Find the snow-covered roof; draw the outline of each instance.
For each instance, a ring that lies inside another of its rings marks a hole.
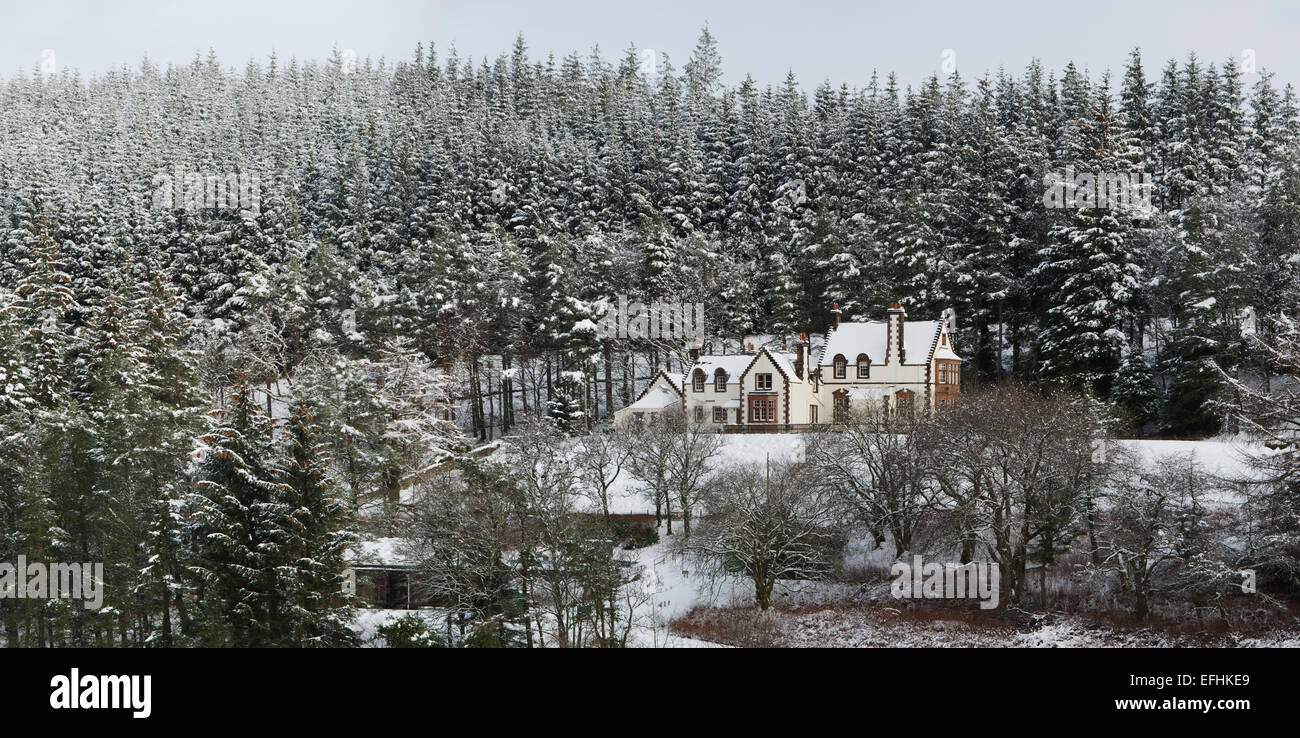
[[[784,374],[790,382],[798,383],[804,381],[802,377],[796,375],[793,363],[796,358],[794,354],[790,354],[769,350],[768,353],[773,361]]]
[[[849,363],[855,362],[858,354],[867,354],[872,365],[885,365],[888,331],[888,323],[884,321],[867,322],[846,322],[830,332],[828,341],[818,360],[818,366],[829,366],[837,355],[843,355]],[[907,365],[926,364],[930,358],[930,352],[941,326],[941,321],[905,321],[903,334]]]
[[[680,402],[681,397],[670,389],[664,386],[657,382],[651,385],[636,402],[627,407],[632,410],[662,410]]]
[[[942,345],[937,348],[933,359],[943,359],[960,360],[960,357],[946,345]]]
[[[688,377],[694,374],[696,368],[704,371],[707,381],[712,382],[717,369],[721,368],[727,375],[729,383],[739,381],[739,376],[754,358],[754,354],[732,354],[728,355],[705,355],[700,357],[687,373]]]

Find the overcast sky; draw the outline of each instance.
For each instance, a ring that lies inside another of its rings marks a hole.
[[[1056,71],[1071,60],[1095,72],[1110,68],[1118,74],[1131,47],[1141,46],[1152,77],[1169,57],[1185,58],[1189,51],[1216,63],[1232,56],[1275,72],[1282,83],[1300,82],[1300,2],[1184,0],[1180,2],[1062,1],[942,2],[936,0],[830,1],[572,0],[529,2],[498,0],[207,0],[0,0],[0,74],[6,77],[38,68],[47,48],[59,68],[74,67],[89,75],[148,56],[159,64],[189,62],[198,51],[216,50],[224,65],[242,68],[249,58],[266,59],[274,49],[282,59],[326,59],[333,47],[354,50],[359,58],[409,58],[417,42],[434,42],[442,53],[450,44],[476,59],[509,50],[515,36],[522,31],[533,54],[586,52],[598,44],[607,59],[617,59],[630,44],[668,56],[678,68],[686,61],[700,29],[707,22],[720,43],[726,82],[735,83],[748,73],[761,83],[779,83],[790,68],[808,88],[825,79],[862,86],[874,69],[897,71],[904,83],[915,83],[942,68],[946,52],[968,80],[1003,65],[1017,73],[1034,56]]]

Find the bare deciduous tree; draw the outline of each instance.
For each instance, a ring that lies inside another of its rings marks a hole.
[[[683,537],[690,538],[693,515],[706,492],[708,479],[712,473],[716,458],[722,450],[722,436],[709,424],[690,421],[683,416],[670,418],[665,424],[664,429],[672,442],[669,446],[668,487],[682,513]]]
[[[446,625],[448,644],[463,642],[468,636],[492,628],[502,644],[507,642],[506,620],[512,607],[511,585],[513,574],[505,560],[505,553],[510,543],[511,496],[502,475],[491,464],[477,465],[468,461],[465,470],[434,475],[420,483],[410,528],[410,554],[419,567],[414,574],[416,590],[423,597],[437,602],[448,610]]]
[[[638,481],[641,491],[655,506],[656,525],[667,523],[667,534],[672,535],[672,502],[669,489],[671,460],[674,438],[654,424],[633,429],[627,438],[629,450],[628,469]]]
[[[1248,494],[1247,510],[1254,522],[1255,534],[1250,537],[1249,566],[1258,570],[1262,582],[1275,583],[1293,594],[1300,593],[1300,321],[1285,315],[1275,318],[1271,341],[1253,336],[1253,348],[1261,354],[1266,365],[1279,375],[1262,386],[1224,374],[1240,399],[1239,405],[1228,409],[1244,430],[1263,441],[1270,453],[1252,454],[1249,460],[1255,473],[1243,482]]]
[[[1099,484],[1100,476],[1086,471],[1100,439],[1101,424],[1088,401],[1063,394],[1044,395],[1040,391],[1017,385],[1005,385],[968,394],[962,401],[923,426],[919,447],[932,462],[930,469],[944,498],[943,511],[957,532],[964,564],[979,543],[999,566],[1005,602],[1016,603],[1023,597],[1026,571],[1032,558],[1045,567],[1053,563],[1056,553],[1074,538],[1086,506],[1087,494]]]
[[[925,460],[917,447],[916,422],[912,417],[891,412],[882,405],[874,404],[856,409],[837,432],[819,434],[809,437],[806,454],[807,462],[818,479],[828,487],[857,522],[865,526],[879,548],[887,537],[892,541],[897,557],[912,549],[914,536],[929,514],[935,486],[927,471]]]
[[[585,494],[597,505],[606,523],[610,522],[610,489],[623,472],[624,466],[628,464],[631,447],[629,436],[597,431],[583,437],[575,449],[574,463],[577,467]]]
[[[1136,616],[1147,617],[1152,597],[1159,594],[1177,595],[1203,607],[1215,606],[1230,586],[1238,586],[1241,581],[1236,568],[1225,563],[1209,521],[1206,497],[1218,487],[1214,478],[1204,472],[1191,456],[1169,456],[1160,458],[1144,470],[1143,465],[1133,464],[1106,496],[1106,506],[1099,532],[1101,561],[1086,568],[1087,577],[1103,591],[1115,586],[1132,600]]]
[[[775,586],[780,579],[816,579],[824,577],[832,568],[844,541],[841,525],[842,516],[831,493],[815,479],[812,471],[806,465],[781,463],[766,471],[747,467],[728,469],[709,484],[699,531],[683,543],[687,551],[725,572],[741,574],[753,583],[757,605],[764,610],[770,607]]]

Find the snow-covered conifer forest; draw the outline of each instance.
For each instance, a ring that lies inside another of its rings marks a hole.
[[[776,86],[721,83],[725,45],[704,28],[690,58],[645,64],[640,52],[536,54],[523,38],[494,58],[420,45],[406,59],[217,59],[161,68],[148,60],[99,75],[20,73],[0,83],[0,561],[104,562],[103,607],[60,598],[0,598],[0,640],[15,646],[359,645],[660,645],[663,638],[791,645],[796,635],[737,635],[696,609],[672,632],[652,619],[665,584],[643,558],[625,566],[591,546],[595,539],[696,562],[667,568],[726,579],[748,606],[781,608],[781,587],[797,579],[869,604],[891,561],[921,551],[996,564],[1006,605],[1291,628],[1283,608],[1300,590],[1299,457],[1300,105],[1291,86],[1228,59],[1114,59],[1114,73],[1010,58],[1000,73],[955,72],[906,87],[884,68],[862,86],[789,77]],[[847,320],[875,320],[894,301],[925,317],[952,308],[969,403],[885,435],[870,417],[808,440],[791,462],[688,427],[627,439],[608,432],[613,412],[634,401],[660,369],[680,376],[689,361],[682,341],[602,339],[595,327],[618,296],[704,303],[709,337],[824,335],[835,303]],[[1068,171],[1149,174],[1148,207],[1049,207],[1051,181]],[[350,565],[366,549],[395,571],[424,618],[379,622],[365,614]],[[1109,438],[1199,441],[1229,433],[1253,450],[1214,475],[1193,458],[1104,451]],[[1237,588],[1242,570],[1259,571],[1259,596],[1241,616]],[[742,535],[774,520],[799,523],[760,541]]]

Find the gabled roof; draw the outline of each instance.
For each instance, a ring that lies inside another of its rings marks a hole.
[[[682,402],[682,397],[678,393],[658,382],[652,382],[645,392],[633,403],[626,409],[639,410],[661,410]]]
[[[760,356],[767,355],[778,371],[785,379],[787,383],[801,383],[805,380],[795,375],[793,364],[793,355],[779,353],[764,347],[752,356],[745,356],[750,360],[740,375],[742,377],[748,373],[753,364]]]
[[[731,354],[729,355],[703,355],[697,361],[687,372],[686,376],[689,383],[689,377],[693,375],[696,369],[702,370],[705,374],[708,381],[712,382],[716,371],[720,368],[726,373],[729,383],[739,381],[739,377],[753,360],[754,354]]]
[[[788,381],[797,383],[804,381],[802,377],[797,376],[794,366],[795,355],[773,351],[769,351],[765,348],[764,350],[771,358],[773,362],[786,377]]]
[[[884,365],[887,351],[888,323],[884,321],[846,322],[829,332],[826,344],[818,359],[818,366],[831,366],[836,355],[843,355],[848,363],[854,363],[858,355],[866,353],[872,365]],[[906,357],[905,365],[925,365],[931,360],[931,351],[937,340],[941,326],[941,321],[905,321],[903,334]]]
[[[668,386],[675,395],[675,399],[679,400],[683,399],[684,389],[682,377],[674,377],[661,369],[644,389],[634,402],[627,408],[639,407],[643,409],[659,409],[668,405],[666,404],[653,407],[641,405],[641,401],[647,397],[653,390],[658,391],[662,389],[664,385],[659,382],[661,378],[666,380]]]

